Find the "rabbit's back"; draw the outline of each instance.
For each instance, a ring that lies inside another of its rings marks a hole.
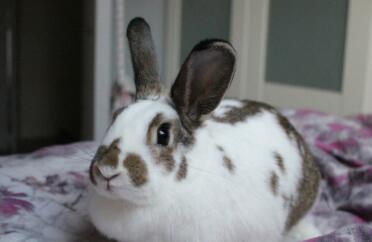
[[[275,109],[268,105],[252,101],[224,100],[205,123],[204,129],[197,138],[201,145],[196,150],[194,156],[198,159],[210,162],[208,169],[213,174],[224,178],[214,178],[208,186],[210,190],[214,186],[217,193],[224,194],[219,199],[226,200],[226,207],[230,202],[230,215],[235,215],[242,223],[246,222],[255,231],[256,239],[260,239],[259,229],[262,228],[262,236],[265,236],[265,230],[270,229],[273,233],[277,229],[278,234],[284,233],[292,228],[308,211],[311,207],[317,194],[319,175],[314,163],[311,153],[301,137],[289,122]],[[205,169],[205,164],[198,168]]]

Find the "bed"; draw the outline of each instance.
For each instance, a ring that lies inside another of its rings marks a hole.
[[[99,235],[89,221],[86,211],[86,196],[87,172],[90,161],[99,144],[92,142],[81,142],[67,145],[47,147],[29,154],[5,156],[0,157],[0,242],[17,242],[24,241],[31,242],[109,241]],[[284,113],[303,135],[310,146],[322,173],[321,192],[313,211],[316,224],[324,236],[308,240],[308,242],[362,242],[372,241],[372,115],[361,115],[344,118],[340,118],[320,112],[300,109],[302,110],[283,110]]]

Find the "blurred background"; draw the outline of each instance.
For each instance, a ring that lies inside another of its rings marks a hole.
[[[131,66],[125,33],[127,24],[133,17],[142,16],[150,23],[152,30],[164,85],[171,85],[182,62],[195,44],[204,38],[222,38],[230,41],[237,50],[238,66],[234,81],[226,96],[266,101],[280,108],[308,108],[339,115],[347,115],[359,113],[372,113],[372,1],[368,0],[68,0],[0,0],[0,154],[28,152],[43,146],[87,140],[100,140],[110,123],[112,113],[116,108],[129,103],[134,90]]]

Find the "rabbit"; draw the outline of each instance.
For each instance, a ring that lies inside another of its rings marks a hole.
[[[307,215],[317,197],[319,182],[319,173],[309,149],[303,139],[286,118],[270,105],[254,101],[231,99],[222,99],[233,78],[235,69],[236,55],[234,48],[225,40],[211,39],[202,41],[195,46],[184,62],[176,79],[169,92],[161,86],[158,67],[150,27],[143,18],[134,18],[128,25],[127,32],[134,71],[136,90],[134,103],[120,109],[117,113],[91,163],[89,171],[90,178],[88,211],[91,221],[103,235],[121,242],[222,242],[259,241],[270,242],[303,240],[317,232],[314,226],[308,222]]]

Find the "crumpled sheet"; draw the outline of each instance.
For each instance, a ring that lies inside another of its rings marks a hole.
[[[308,110],[288,110],[283,112],[303,136],[309,145],[316,159],[322,175],[321,188],[320,195],[315,205],[313,212],[317,226],[324,236],[309,240],[309,242],[361,242],[372,241],[372,121],[372,115],[361,115],[345,118],[339,118],[325,113]]]
[[[0,242],[69,242],[73,241],[88,242],[108,241],[97,233],[89,221],[87,216],[85,203],[88,166],[98,144],[93,142],[84,142],[67,145],[47,147],[29,154],[0,157]],[[309,110],[283,110],[285,114],[305,138],[313,152],[322,174],[321,190],[319,198],[315,205],[313,212],[316,224],[323,236],[308,240],[308,242],[372,242],[372,116],[355,116],[347,118],[340,118],[323,113]]]

